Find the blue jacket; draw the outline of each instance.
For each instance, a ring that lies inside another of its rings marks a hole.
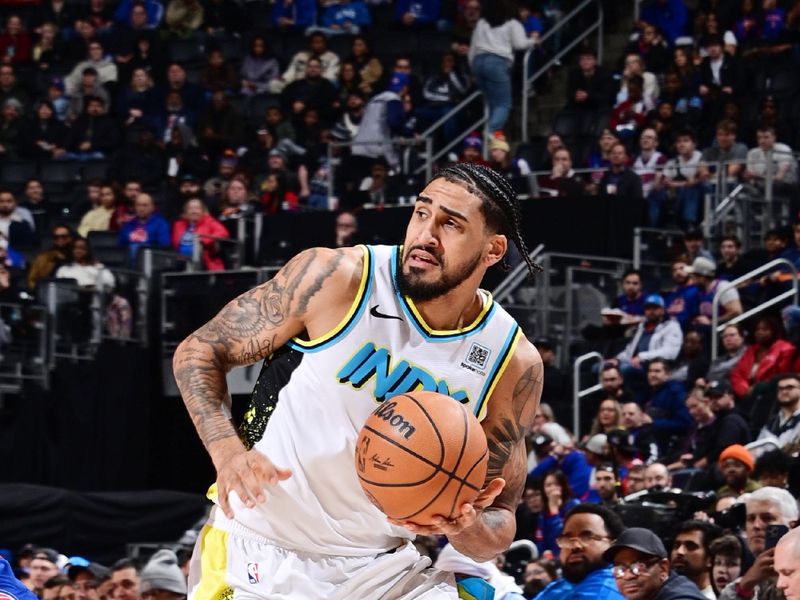
[[[274,5],[272,9],[271,18],[273,26],[278,26],[278,22],[280,18],[287,18],[293,21],[295,27],[304,28],[315,24],[316,20],[316,4],[315,0],[296,0],[287,5],[286,0],[278,0]]]
[[[161,21],[164,14],[164,8],[162,4],[154,0],[144,0],[144,4],[147,14],[147,29],[155,29]],[[131,25],[130,14],[134,4],[134,0],[122,0],[117,6],[114,15],[115,22]]]
[[[326,8],[320,20],[320,24],[324,27],[330,27],[333,25],[338,25],[342,26],[348,21],[354,25],[367,26],[371,24],[371,19],[370,14],[366,6],[363,2],[357,1],[349,4],[333,5]]]
[[[404,14],[411,12],[415,17],[417,23],[433,23],[439,18],[440,10],[440,0],[420,0],[416,1],[410,0],[396,0],[394,4],[395,8],[394,14],[397,21],[401,20]]]
[[[659,28],[664,34],[669,43],[673,44],[676,38],[685,35],[688,21],[688,10],[683,0],[669,0],[665,3],[654,0],[642,10],[641,16],[641,20],[646,22]]]
[[[556,542],[556,538],[561,534],[564,524],[564,517],[568,511],[579,503],[574,497],[564,504],[558,513],[551,514],[546,511],[540,512],[538,516],[538,524],[535,541],[540,557],[545,551],[550,550],[556,556],[560,555],[560,550]]]
[[[586,460],[585,456],[581,451],[573,450],[559,460],[552,456],[545,457],[530,473],[531,476],[542,477],[551,470],[559,469],[564,473],[567,478],[573,493],[574,497],[581,501],[586,501],[589,491],[589,481],[592,469]]]
[[[619,592],[609,566],[592,572],[588,575],[579,584],[573,584],[563,579],[556,580],[551,583],[535,597],[535,600],[625,600]]]
[[[15,577],[11,566],[4,558],[0,557],[0,598],[10,598],[18,600],[38,600],[37,596],[30,591]]]
[[[700,297],[700,290],[696,285],[680,286],[675,290],[664,295],[666,307],[666,311],[669,316],[677,320],[684,329],[694,318],[699,313]]]
[[[170,225],[160,214],[155,213],[143,224],[137,217],[123,224],[118,237],[118,245],[129,248],[131,263],[135,262],[139,248],[145,245],[169,247],[171,244]]]
[[[653,391],[642,408],[653,418],[653,426],[656,433],[659,437],[666,435],[681,435],[686,433],[692,425],[693,421],[684,403],[687,393],[683,383],[676,381],[668,381]]]

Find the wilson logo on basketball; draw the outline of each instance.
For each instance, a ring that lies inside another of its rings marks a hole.
[[[407,440],[411,438],[417,429],[404,417],[400,414],[394,412],[398,404],[393,401],[382,404],[372,413],[376,416],[387,422],[401,434]]]

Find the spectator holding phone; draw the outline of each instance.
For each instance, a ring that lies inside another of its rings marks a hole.
[[[719,596],[719,600],[774,600],[781,597],[777,585],[778,578],[775,567],[775,544],[781,531],[769,527],[775,525],[784,525],[788,529],[796,524],[798,517],[798,505],[791,493],[786,490],[768,486],[752,492],[746,502],[746,543],[749,550],[756,558],[752,566],[741,576],[726,586]]]

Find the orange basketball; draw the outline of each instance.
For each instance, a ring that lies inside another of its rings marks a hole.
[[[435,515],[451,518],[457,515],[462,504],[474,501],[483,485],[486,476],[488,459],[487,441],[480,423],[466,407],[450,397],[434,392],[416,391],[396,396],[383,402],[367,419],[358,437],[355,456],[356,469],[363,491],[384,514],[395,519],[412,521],[424,525],[432,523]]]

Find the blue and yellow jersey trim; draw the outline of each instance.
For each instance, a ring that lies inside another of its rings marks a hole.
[[[391,266],[392,281],[395,288],[395,292],[404,313],[417,330],[427,341],[436,342],[451,341],[460,338],[464,338],[479,332],[488,324],[496,310],[496,306],[490,293],[483,291],[486,296],[483,308],[474,321],[468,326],[454,330],[436,330],[429,327],[411,299],[401,294],[396,286],[399,258],[402,247],[393,247],[392,253]]]
[[[498,357],[493,366],[475,403],[473,411],[479,421],[483,419],[488,407],[488,401],[512,358],[519,340],[522,336],[522,331],[518,324],[514,323],[509,334],[504,342]]]
[[[286,344],[290,347],[304,353],[318,352],[330,346],[349,332],[361,316],[366,306],[372,290],[374,267],[373,249],[364,245],[360,245],[364,255],[361,280],[354,300],[345,316],[334,328],[322,336],[309,340],[305,340],[295,337]]]

